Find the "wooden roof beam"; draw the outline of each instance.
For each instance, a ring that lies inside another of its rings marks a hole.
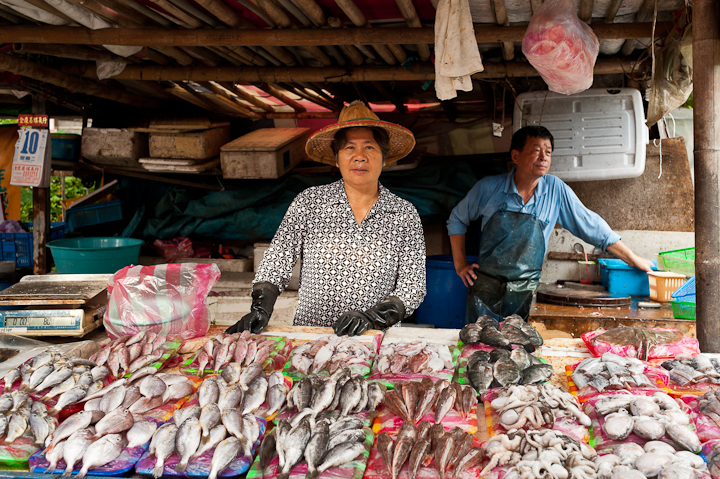
[[[505,0],[490,0],[491,9],[498,25],[501,26],[508,27],[509,23],[506,10]],[[505,41],[502,44],[503,58],[507,61],[513,60],[515,55],[513,42]]]
[[[408,26],[412,28],[423,28],[416,10],[413,4],[412,0],[395,0]],[[430,50],[428,44],[424,43],[417,44],[418,51],[418,55],[421,61],[430,61]]]
[[[374,29],[360,28],[334,29],[228,29],[224,30],[204,29],[188,30],[153,28],[123,28],[92,30],[80,27],[25,25],[17,25],[0,28],[0,43],[49,43],[99,45],[103,44],[160,47],[165,46],[319,46],[328,44],[337,45],[371,45],[375,47],[383,47],[392,42],[405,44],[434,43],[434,29],[430,27],[416,28],[378,28]],[[652,22],[631,23],[593,24],[591,28],[599,39],[626,39],[649,38],[652,33]],[[522,42],[527,26],[509,26],[475,25],[475,34],[477,43],[510,42]],[[657,22],[656,36],[666,35],[672,28],[672,22]]]
[[[371,26],[367,19],[352,0],[335,0],[335,3],[342,9],[345,14],[356,27],[360,28],[356,31],[363,31],[369,33]],[[386,42],[382,42],[372,46],[383,60],[390,65],[396,64],[396,58],[390,50]],[[366,42],[356,41],[351,44],[363,44]],[[344,29],[341,35],[337,36],[344,36],[348,35]],[[353,32],[357,29],[345,29],[349,32]],[[373,28],[372,33],[376,32]],[[434,36],[434,28],[433,33]]]
[[[288,97],[274,85],[268,83],[257,87],[284,103],[292,108],[296,112],[305,112],[306,108],[299,103],[292,99]]]
[[[88,61],[111,61],[123,63],[132,63],[134,60],[139,62],[140,60],[134,57],[126,58],[117,55],[105,50],[96,50],[92,48],[80,45],[47,44],[43,45],[15,43],[13,46],[13,51],[22,54],[37,54],[70,59]]]
[[[219,81],[218,83],[225,88],[235,94],[240,98],[245,101],[267,112],[274,112],[274,109],[272,105],[253,95],[247,92],[242,88],[237,86],[234,82],[230,81]]]

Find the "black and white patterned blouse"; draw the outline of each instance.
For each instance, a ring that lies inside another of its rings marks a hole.
[[[363,311],[393,295],[403,300],[408,316],[421,304],[426,293],[425,246],[420,218],[414,206],[395,195],[381,185],[378,199],[361,224],[357,224],[345,192],[344,180],[327,185],[309,188],[298,195],[291,204],[257,270],[254,283],[264,281],[274,283],[282,292],[288,284],[297,259],[302,258],[299,293],[299,303],[294,319],[294,325],[311,326],[330,326],[345,312],[351,310]]]

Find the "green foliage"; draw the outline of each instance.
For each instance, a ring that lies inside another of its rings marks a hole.
[[[62,178],[56,177],[51,177],[51,222],[65,221],[62,215],[62,195],[61,184]],[[80,179],[75,177],[65,177],[65,199],[71,199],[81,197],[95,190],[95,186],[88,188],[85,187]],[[21,221],[25,222],[32,221],[33,208],[32,207],[32,189],[29,187],[22,187],[21,196]]]

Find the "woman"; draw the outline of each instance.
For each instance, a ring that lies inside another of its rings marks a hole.
[[[304,326],[332,326],[338,335],[358,335],[369,329],[384,329],[401,321],[419,306],[425,295],[425,245],[419,215],[411,204],[388,191],[378,182],[383,166],[393,164],[413,150],[415,139],[410,131],[398,125],[380,121],[376,115],[361,102],[357,101],[342,109],[338,123],[313,133],[306,145],[306,152],[313,160],[338,166],[343,179],[328,185],[309,188],[298,195],[290,206],[258,268],[253,284],[251,312],[229,329],[229,333],[245,330],[259,333],[266,327],[278,296],[290,281],[294,264],[302,257],[298,305],[293,324]]]

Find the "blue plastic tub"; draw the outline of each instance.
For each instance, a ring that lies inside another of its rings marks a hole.
[[[601,265],[601,282],[607,288],[609,293],[636,296],[650,296],[649,283],[647,273],[643,271],[628,265],[623,261],[619,259],[609,259],[601,258],[597,260]],[[657,270],[654,261],[652,270]]]
[[[76,228],[114,221],[122,220],[122,199],[112,201],[70,208],[66,210],[67,222],[70,231],[74,232]]]
[[[431,324],[439,328],[449,328],[460,329],[464,327],[465,323],[467,288],[455,271],[452,255],[427,256],[426,263],[426,274],[427,294],[423,302],[415,313],[416,322],[420,324]],[[468,263],[476,262],[477,257],[468,257]]]
[[[91,237],[89,238],[78,238],[58,240],[47,243],[47,247],[50,249],[56,265],[58,273],[67,274],[91,274],[114,273],[126,266],[137,263],[141,247],[145,241],[139,239],[112,237]]]

